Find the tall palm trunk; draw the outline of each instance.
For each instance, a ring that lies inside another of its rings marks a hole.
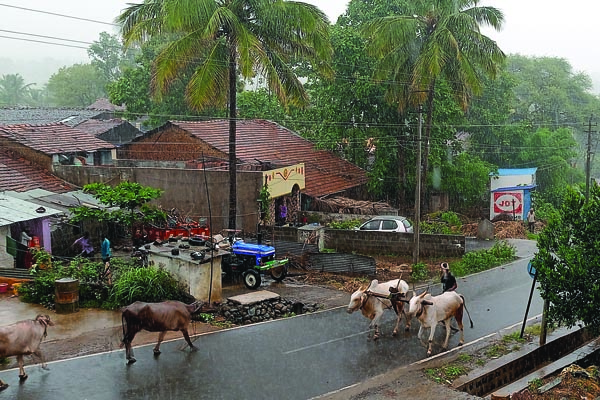
[[[423,157],[423,165],[421,191],[421,200],[422,204],[421,211],[428,212],[428,207],[429,201],[427,188],[428,176],[428,161],[430,150],[430,140],[432,128],[432,123],[434,107],[434,100],[435,80],[433,80],[429,87],[427,97],[427,113],[425,129],[425,143]]]
[[[237,111],[236,113],[237,91],[236,50],[235,46],[229,38],[229,115],[229,212],[228,229],[236,229],[236,222],[237,212],[236,208],[237,200],[237,181],[236,132],[236,125]]]

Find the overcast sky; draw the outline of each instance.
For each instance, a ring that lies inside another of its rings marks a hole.
[[[58,58],[67,65],[88,60],[85,48],[97,38],[101,31],[116,33],[115,27],[111,25],[114,19],[128,3],[133,3],[137,0],[0,0],[0,57],[23,60],[38,60],[45,57]],[[575,71],[584,71],[593,78],[596,88],[600,88],[600,67],[597,56],[599,51],[595,42],[597,21],[600,9],[600,2],[593,0],[573,0],[568,3],[544,0],[483,0],[481,4],[494,6],[504,11],[505,25],[500,33],[486,30],[486,34],[498,42],[499,46],[508,54],[561,57],[569,60]],[[348,0],[304,0],[320,7],[329,17],[333,24],[345,10]],[[62,41],[60,46],[33,42],[32,41],[55,41],[48,37],[74,40],[70,42]],[[97,22],[62,17],[51,13],[72,16]],[[15,8],[7,6],[20,7],[47,12],[42,13]],[[6,36],[24,38],[28,41],[3,38]],[[35,36],[19,35],[15,32],[39,35]]]

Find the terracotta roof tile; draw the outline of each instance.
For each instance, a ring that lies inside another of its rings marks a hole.
[[[7,191],[23,192],[35,189],[42,189],[57,193],[64,193],[74,190],[74,187],[43,169],[33,165],[25,159],[12,156],[4,149],[0,151],[0,190]]]
[[[367,183],[367,176],[364,170],[328,151],[316,149],[314,144],[288,129],[271,121],[261,120],[245,120],[237,122],[236,156],[241,162],[254,163],[258,160],[280,166],[301,163],[305,163],[306,173],[306,184],[305,193],[314,197],[319,197],[336,193]],[[229,124],[228,120],[190,122],[186,121],[171,121],[172,124],[188,132],[221,151],[227,154],[229,149],[228,134]]]
[[[35,125],[8,125],[0,126],[0,136],[49,155],[81,151],[86,152],[91,152],[103,149],[110,149],[116,147],[110,143],[97,138],[93,135],[60,123],[55,124]]]

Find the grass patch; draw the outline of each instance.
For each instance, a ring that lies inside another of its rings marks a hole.
[[[428,378],[437,383],[451,384],[453,380],[454,380],[460,376],[465,375],[469,372],[469,369],[463,365],[459,365],[452,363],[442,367],[426,369],[425,373]]]

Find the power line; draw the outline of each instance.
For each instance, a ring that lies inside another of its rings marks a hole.
[[[0,32],[12,33],[14,34],[30,36],[38,37],[47,39],[51,39],[64,41],[91,45],[94,43],[89,42],[71,39],[67,39],[50,36],[35,34],[30,33],[22,32],[7,30],[0,29]],[[17,39],[19,38],[14,38]]]
[[[23,7],[5,4],[0,3],[0,6],[17,9],[44,14],[51,15],[83,21],[119,27],[119,25],[117,24],[85,18],[68,15],[40,10]]]
[[[18,40],[37,43],[47,44],[60,46],[67,47],[83,49],[87,50],[89,48],[85,47],[72,45],[62,43],[58,43],[45,41],[31,39],[12,37],[8,36],[0,35],[0,38],[4,38],[9,39]]]

